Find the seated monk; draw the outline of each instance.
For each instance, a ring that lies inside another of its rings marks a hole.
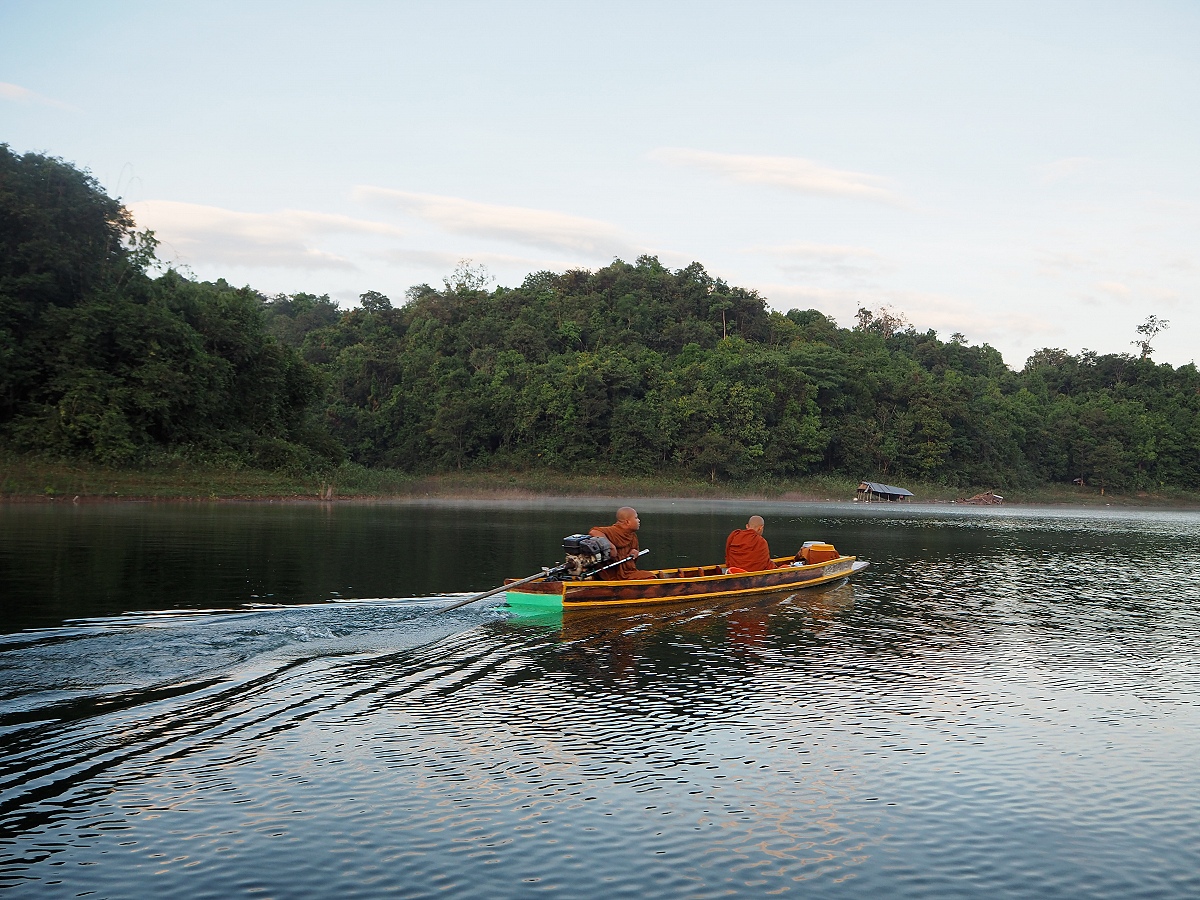
[[[622,559],[639,552],[639,544],[637,534],[641,522],[635,510],[631,507],[622,507],[617,512],[616,522],[611,526],[590,528],[589,535],[602,536],[608,539],[614,547],[614,559]],[[657,579],[656,573],[638,569],[637,560],[633,559],[603,573],[602,577],[609,580]]]
[[[755,515],[749,519],[745,528],[733,531],[726,540],[725,563],[727,569],[739,569],[749,572],[756,572],[775,568],[767,542],[762,535],[765,524],[763,517]]]

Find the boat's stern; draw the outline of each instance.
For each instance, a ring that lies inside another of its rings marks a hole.
[[[560,581],[543,581],[521,585],[506,591],[506,597],[507,605],[513,608],[546,610],[553,609],[561,610],[563,606],[563,599],[566,585]]]

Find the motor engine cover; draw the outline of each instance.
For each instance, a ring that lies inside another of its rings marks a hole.
[[[564,564],[567,576],[577,578],[585,575],[603,564],[613,559],[614,547],[606,537],[582,534],[573,534],[564,538],[562,544],[565,555]]]

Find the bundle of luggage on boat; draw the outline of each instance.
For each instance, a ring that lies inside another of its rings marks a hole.
[[[615,549],[610,541],[602,536],[582,534],[572,534],[563,539],[562,547],[565,555],[563,566],[567,575],[573,578],[585,577],[606,563],[615,560]]]
[[[796,562],[807,564],[815,564],[837,559],[840,555],[833,545],[825,542],[817,541],[808,541],[803,544],[800,550],[796,555]]]

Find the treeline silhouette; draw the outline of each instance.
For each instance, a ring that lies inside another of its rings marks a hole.
[[[590,271],[532,274],[517,288],[491,287],[485,272],[464,264],[439,289],[418,285],[398,305],[377,291],[363,294],[360,307],[343,311],[325,295],[264,296],[248,288],[197,282],[170,270],[155,277],[154,240],[88,175],[57,159],[0,149],[0,438],[9,451],[136,466],[178,459],[221,465],[323,471],[345,460],[412,471],[539,467],[583,473],[689,473],[720,480],[822,474],[1007,487],[1080,479],[1117,489],[1194,488],[1200,475],[1200,377],[1195,366],[1156,365],[1146,331],[1140,357],[1045,349],[1013,372],[995,349],[914,330],[892,311],[861,310],[855,327],[844,329],[816,310],[769,311],[762,296],[711,277],[699,263],[671,271],[651,256]]]

